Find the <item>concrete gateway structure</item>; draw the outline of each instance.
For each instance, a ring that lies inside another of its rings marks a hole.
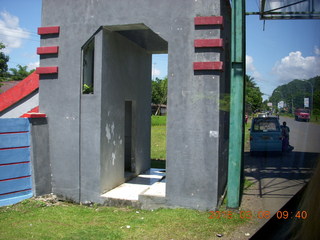
[[[176,206],[200,209],[215,209],[226,186],[228,158],[229,113],[223,104],[228,99],[230,86],[230,21],[231,13],[229,1],[223,0],[83,0],[74,1],[54,0],[43,0],[42,15],[42,26],[37,30],[41,37],[41,47],[37,50],[40,57],[40,67],[36,70],[40,77],[40,112],[47,113],[49,144],[49,153],[43,153],[51,166],[52,186],[47,186],[48,191],[65,198],[80,202],[92,201],[103,204],[105,200],[101,195],[125,182],[128,176],[136,176],[150,168],[150,134],[152,53],[168,53],[168,87],[166,191],[163,203],[168,206]]]

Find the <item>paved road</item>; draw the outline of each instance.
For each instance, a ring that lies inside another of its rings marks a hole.
[[[256,184],[248,190],[244,190],[243,200],[243,204],[254,204],[254,201],[260,201],[256,205],[256,211],[269,211],[274,214],[289,200],[308,182],[317,163],[320,158],[320,126],[312,123],[294,121],[294,119],[280,117],[280,122],[286,121],[290,129],[290,145],[294,146],[293,152],[285,153],[281,155],[267,154],[267,153],[252,157],[247,151],[244,155],[244,175]]]
[[[290,129],[290,144],[295,147],[294,151],[313,153],[319,153],[320,151],[320,125],[312,123],[296,121],[294,119],[290,118],[280,117],[280,123],[282,124],[283,121],[286,121]]]

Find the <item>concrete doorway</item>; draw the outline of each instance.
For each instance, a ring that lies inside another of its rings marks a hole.
[[[151,115],[151,105],[152,53],[167,53],[168,43],[143,24],[132,24],[128,25],[107,26],[101,27],[83,48],[84,60],[88,59],[85,54],[92,51],[93,61],[84,61],[83,66],[89,66],[93,73],[84,75],[82,84],[89,85],[91,90],[88,95],[84,91],[81,100],[81,169],[81,179],[82,183],[81,188],[86,189],[98,188],[100,202],[107,202],[111,199],[109,193],[136,177],[135,183],[139,195],[142,186],[163,178],[164,172],[156,173],[150,169],[151,165],[150,153]],[[86,168],[100,169],[100,175],[94,176],[87,174]],[[92,198],[92,194],[87,195],[87,191],[82,191],[80,198],[85,199]],[[120,197],[112,195],[115,202]],[[91,81],[87,80],[87,76],[93,76]],[[90,165],[86,159],[91,159]]]
[[[126,180],[130,176],[133,171],[132,166],[134,166],[134,151],[132,151],[134,148],[134,140],[133,138],[135,134],[133,134],[134,128],[133,120],[133,116],[132,101],[125,101],[125,137],[124,146],[125,150],[124,159],[125,161],[124,166],[125,176]]]

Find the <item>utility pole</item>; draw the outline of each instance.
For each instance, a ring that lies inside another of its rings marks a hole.
[[[228,199],[227,204],[227,208],[238,208],[240,204],[240,190],[243,155],[243,137],[244,117],[243,113],[244,105],[244,92],[245,84],[244,86],[245,72],[245,0],[232,0],[231,25],[231,85],[230,108],[230,118],[229,141],[228,179],[227,188]]]

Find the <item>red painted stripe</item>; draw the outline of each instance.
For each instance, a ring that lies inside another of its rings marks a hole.
[[[29,111],[28,113],[38,113],[39,111],[39,106],[38,106],[34,108]]]
[[[24,176],[13,178],[8,179],[0,180],[0,182],[8,181],[20,179],[29,178],[32,176],[30,175],[26,175],[28,176]]]
[[[20,118],[46,118],[47,116],[46,114],[42,113],[27,113],[23,114]]]
[[[223,39],[198,39],[194,40],[194,47],[199,47],[197,48],[204,47],[223,47]]]
[[[21,146],[23,147],[18,147],[4,148],[0,148],[0,152],[2,150],[11,150],[24,148],[28,148],[31,146]]]
[[[39,106],[32,108],[31,110],[26,113],[38,113],[39,111]]]
[[[26,114],[31,113],[39,113],[39,106],[36,107],[32,109],[26,113],[20,116],[19,118],[27,118],[29,117],[25,116]]]
[[[50,46],[46,47],[38,47],[37,49],[37,53],[38,55],[49,54],[57,54],[59,50],[59,47],[57,46]]]
[[[33,189],[29,188],[27,189],[21,190],[7,193],[0,194],[0,196],[12,194],[26,191],[30,191]]]
[[[223,70],[223,62],[219,61],[221,62],[194,62],[193,65],[193,69],[196,70]]]
[[[23,133],[27,133],[30,131],[22,131],[18,132],[1,132],[0,135],[5,134],[14,134]]]
[[[52,67],[37,67],[36,69],[36,73],[39,74],[53,74],[58,73],[58,67],[56,66]]]
[[[49,27],[39,27],[38,30],[38,35],[54,34],[58,34],[60,31],[60,27],[58,26],[51,26]]]
[[[223,16],[206,16],[204,17],[195,17],[194,20],[194,24],[197,25],[223,25]]]
[[[12,163],[0,164],[0,166],[14,165],[21,164],[26,164],[31,162],[29,161],[26,161],[22,162],[18,162]]]
[[[30,74],[29,76],[13,87],[4,92],[4,93],[0,94],[0,112],[8,108],[25,97],[39,88],[39,75],[34,72],[34,73]]]

